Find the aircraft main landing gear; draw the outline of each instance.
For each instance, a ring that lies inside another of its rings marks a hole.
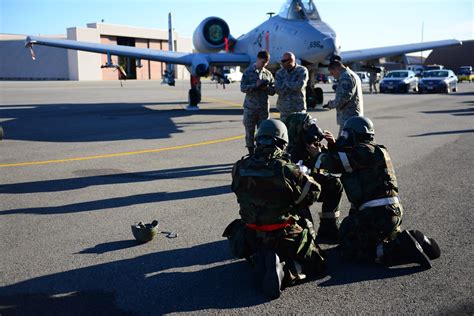
[[[186,108],[186,110],[199,110],[198,104],[201,102],[201,84],[200,77],[196,76],[191,76],[190,80],[191,86],[191,88],[188,93],[188,98],[189,104]]]

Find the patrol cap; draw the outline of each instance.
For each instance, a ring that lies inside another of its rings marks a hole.
[[[368,118],[360,116],[355,116],[357,117],[352,117],[346,121],[344,125],[343,130],[351,131],[355,133],[355,134],[368,135],[373,135],[375,134],[373,122]]]
[[[282,122],[278,120],[272,119],[268,119],[263,121],[257,131],[256,138],[257,143],[265,145],[270,145],[272,139],[278,139],[282,141],[287,144],[289,140],[288,139],[288,133],[286,125]]]

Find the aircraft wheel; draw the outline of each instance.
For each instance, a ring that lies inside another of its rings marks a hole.
[[[324,99],[323,92],[322,88],[320,88],[318,87],[314,89],[316,102],[318,104],[323,104]]]
[[[320,88],[312,88],[308,87],[306,90],[306,97],[307,107],[310,108],[315,108],[318,104],[322,104],[323,100],[323,90]]]
[[[0,140],[3,140],[4,134],[3,128],[0,126]]]
[[[190,105],[195,106],[196,106],[200,103],[201,99],[201,92],[196,89],[191,89],[190,88],[188,98],[189,96],[189,101]]]

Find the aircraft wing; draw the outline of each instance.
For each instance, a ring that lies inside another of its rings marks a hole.
[[[55,39],[33,36],[26,37],[26,46],[37,45],[41,45],[69,49],[121,56],[147,60],[158,61],[175,64],[179,64],[192,67],[193,69],[201,64],[221,66],[226,65],[248,65],[250,62],[250,58],[247,54],[224,53],[211,53],[207,54],[197,53],[188,53],[168,51],[163,51],[126,46],[102,44],[61,39]]]
[[[445,40],[411,44],[384,47],[367,49],[348,51],[340,53],[343,63],[350,63],[360,61],[393,56],[414,52],[429,50],[441,47],[461,45],[463,42],[453,39],[451,40]]]

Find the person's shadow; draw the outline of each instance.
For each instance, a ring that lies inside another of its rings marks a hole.
[[[133,258],[121,260],[35,278],[0,288],[0,311],[2,315],[27,315],[31,314],[40,315],[102,315],[161,314],[175,312],[196,312],[209,309],[228,309],[253,306],[269,301],[259,291],[255,283],[250,265],[243,260],[232,260],[226,239],[191,247],[152,253]],[[335,246],[325,251],[329,263],[327,272],[323,275],[330,278],[317,285],[323,287],[339,285],[378,279],[390,278],[422,271],[420,267],[407,267],[392,269],[373,264],[355,264],[341,261]],[[77,255],[80,261],[80,256],[110,252],[138,246],[134,241],[121,241],[102,244],[80,251]],[[308,281],[316,281],[316,277]],[[159,239],[151,242],[158,243]]]
[[[355,283],[372,280],[392,278],[424,271],[424,269],[416,264],[403,265],[391,267],[387,267],[381,264],[373,263],[361,263],[346,261],[341,257],[338,247],[333,247],[324,251],[325,255],[327,256],[328,266],[326,273],[329,278],[317,285],[322,287],[337,286],[339,285]]]
[[[2,315],[16,314],[25,315],[46,315],[57,314],[64,315],[96,315],[158,314],[195,311],[210,309],[227,309],[257,305],[267,301],[255,286],[250,265],[243,260],[236,261],[231,259],[227,241],[223,240],[191,247],[158,252],[122,260],[39,277],[2,287],[0,293],[0,311]],[[94,253],[98,254],[137,246],[132,242],[124,241],[101,245],[86,249],[77,254],[78,258]],[[126,310],[133,307],[133,312]]]

